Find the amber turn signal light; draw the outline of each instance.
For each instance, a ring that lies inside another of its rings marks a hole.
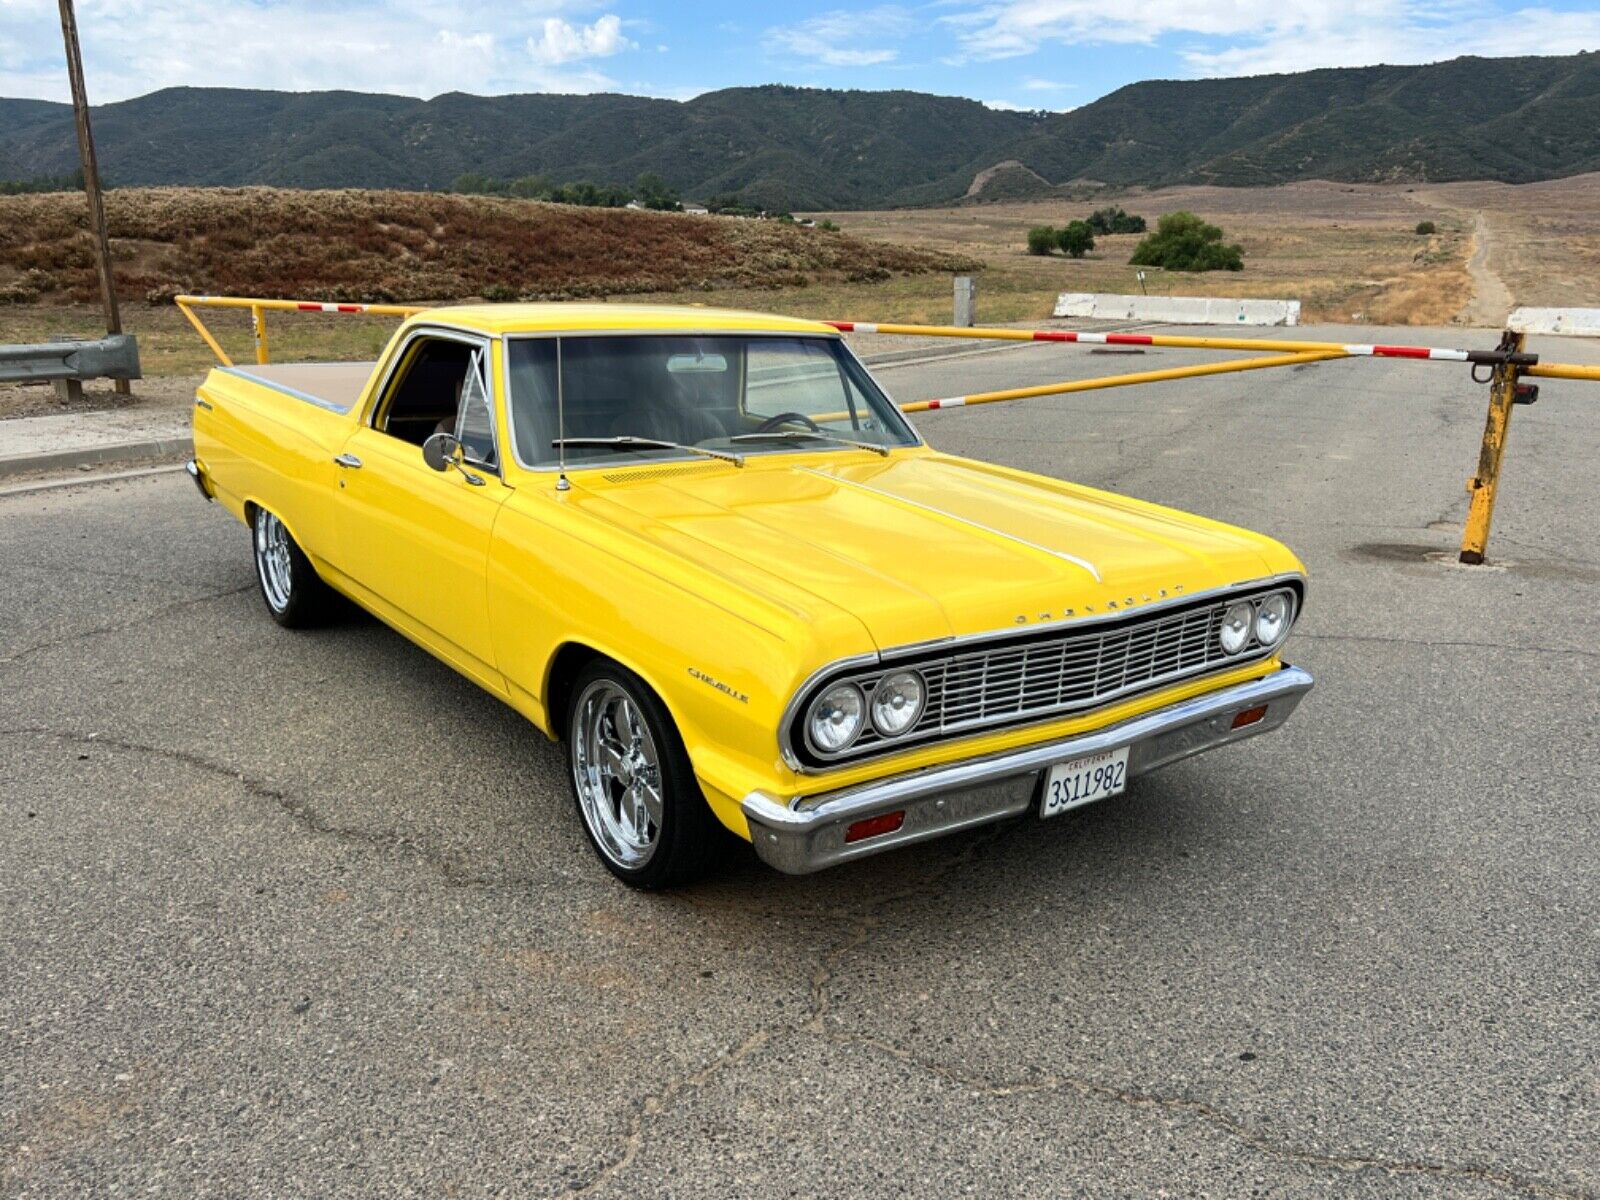
[[[1231,728],[1238,729],[1256,723],[1264,718],[1268,710],[1266,704],[1238,712],[1232,719]]]

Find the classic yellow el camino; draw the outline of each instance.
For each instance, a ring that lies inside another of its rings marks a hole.
[[[194,481],[251,529],[260,589],[270,615],[290,628],[316,620],[335,590],[364,607],[565,743],[576,804],[600,861],[627,884],[659,888],[701,873],[731,830],[775,868],[798,874],[1022,813],[1046,818],[1122,791],[1131,776],[1282,725],[1313,681],[1279,654],[1304,601],[1304,568],[1283,545],[1253,533],[1112,494],[931,450],[829,325],[766,315],[687,308],[560,304],[438,308],[407,319],[377,363],[216,368],[197,391]]]

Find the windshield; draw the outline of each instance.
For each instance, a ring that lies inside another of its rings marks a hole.
[[[840,439],[886,447],[914,445],[917,439],[904,418],[836,338],[806,337],[624,335],[507,339],[509,406],[517,458],[528,467],[556,465],[555,439],[641,438],[748,455],[805,451],[860,452]],[[685,450],[669,447],[567,446],[566,459],[569,467],[646,458],[684,457]],[[565,429],[558,429],[558,364]]]

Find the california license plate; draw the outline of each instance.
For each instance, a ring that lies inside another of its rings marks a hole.
[[[1087,804],[1119,794],[1126,788],[1128,748],[1123,747],[1053,765],[1048,771],[1040,816],[1048,818]]]

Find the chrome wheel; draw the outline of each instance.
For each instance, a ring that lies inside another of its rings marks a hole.
[[[292,597],[293,579],[289,534],[281,521],[273,514],[263,509],[257,512],[254,535],[257,569],[266,602],[275,613],[285,613]]]
[[[654,854],[661,834],[664,812],[662,775],[657,747],[639,703],[618,684],[608,679],[593,681],[580,696],[573,710],[571,741],[574,782],[584,820],[601,852],[616,865],[633,871],[641,868]]]

